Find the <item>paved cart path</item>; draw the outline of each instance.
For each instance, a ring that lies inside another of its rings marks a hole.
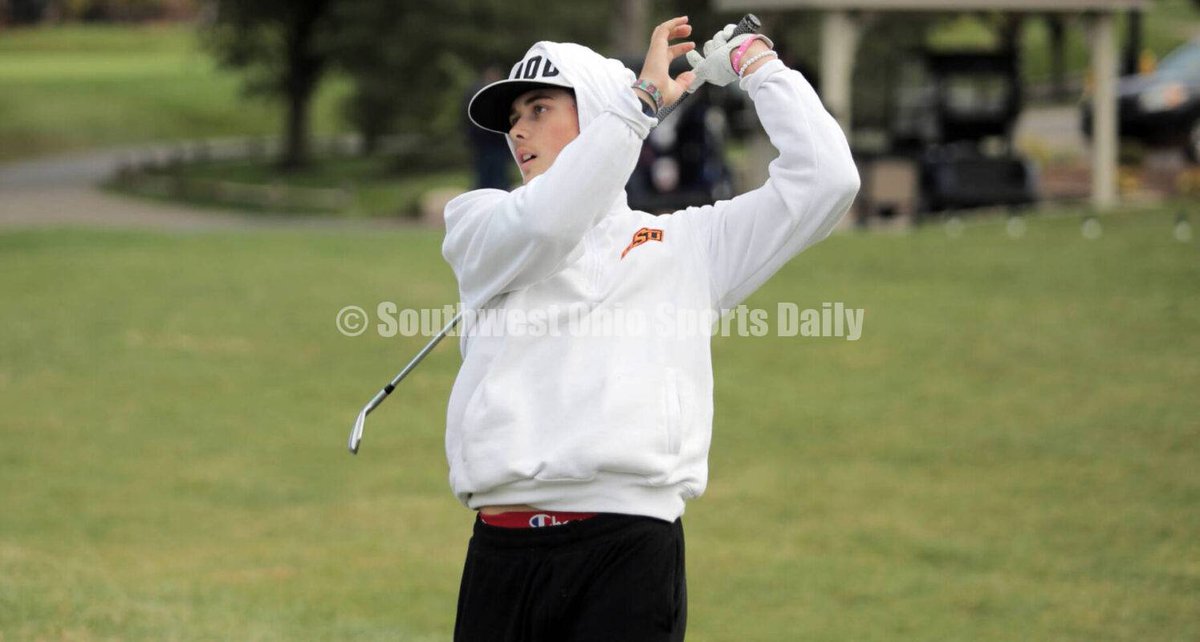
[[[232,209],[202,208],[110,193],[99,189],[97,185],[111,175],[134,154],[142,156],[160,151],[165,153],[172,148],[163,144],[85,152],[20,163],[0,164],[0,229],[57,226],[74,226],[184,230],[299,228],[335,229],[381,229],[411,227],[413,222],[392,220],[352,220],[334,217],[250,214]]]

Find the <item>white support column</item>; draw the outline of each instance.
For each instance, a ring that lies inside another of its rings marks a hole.
[[[821,46],[821,95],[826,106],[835,117],[849,137],[852,111],[851,96],[852,78],[855,54],[861,33],[861,23],[845,10],[832,10],[824,13]]]
[[[1103,12],[1093,17],[1089,26],[1090,32],[1093,85],[1092,105],[1093,113],[1092,128],[1093,159],[1092,170],[1092,205],[1099,210],[1112,209],[1118,202],[1117,181],[1118,129],[1117,114],[1117,51],[1114,14],[1110,12]]]
[[[620,0],[619,5],[619,13],[613,22],[618,52],[625,56],[633,56],[644,55],[647,35],[650,31],[648,20],[649,13],[648,0]]]

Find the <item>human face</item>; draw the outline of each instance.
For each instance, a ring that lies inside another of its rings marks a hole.
[[[510,127],[509,134],[515,146],[517,158],[523,180],[526,184],[535,177],[545,172],[553,163],[560,151],[579,134],[578,116],[574,97],[568,90],[555,88],[539,88],[521,94],[513,102],[510,114]]]

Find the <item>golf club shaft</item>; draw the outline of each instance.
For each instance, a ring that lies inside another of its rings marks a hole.
[[[738,22],[731,38],[748,33],[757,33],[761,27],[761,21],[753,14],[747,13]],[[700,85],[696,85],[682,94],[673,104],[664,107],[657,113],[656,117],[661,122],[692,94],[699,89]]]
[[[451,321],[447,323],[437,335],[417,353],[411,361],[406,366],[385,388],[380,391],[384,398],[394,390],[394,389],[448,334],[461,320],[462,314],[460,311]],[[373,404],[378,406],[378,401]],[[382,398],[378,399],[381,403]]]
[[[399,374],[374,396],[362,410],[351,434],[349,448],[352,454],[357,454],[358,448],[362,438],[365,417],[383,402],[403,379],[447,336],[460,321],[462,317],[461,311],[451,321],[447,323],[435,337],[421,349]]]

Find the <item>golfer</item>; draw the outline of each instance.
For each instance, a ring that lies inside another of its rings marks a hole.
[[[682,640],[687,622],[682,516],[686,502],[705,492],[713,410],[711,332],[672,332],[661,320],[681,314],[732,309],[800,251],[827,236],[858,192],[859,180],[844,135],[804,78],[777,59],[766,36],[734,34],[730,24],[697,52],[691,42],[669,44],[692,33],[685,16],[655,27],[639,78],[621,64],[576,44],[538,42],[512,69],[508,77],[479,90],[468,106],[469,117],[481,128],[505,134],[524,183],[512,192],[480,188],[448,203],[443,254],[456,274],[464,310],[507,318],[506,332],[466,325],[460,341],[463,362],[449,401],[446,445],[452,491],[477,514],[462,577],[454,638],[461,641],[587,641],[624,642]],[[629,209],[623,190],[659,109],[679,98],[691,85],[737,83],[749,95],[778,155],[763,186],[731,200],[657,216]],[[651,320],[641,331],[627,331],[586,322],[619,317]],[[694,69],[670,78],[670,60],[686,53]]]

